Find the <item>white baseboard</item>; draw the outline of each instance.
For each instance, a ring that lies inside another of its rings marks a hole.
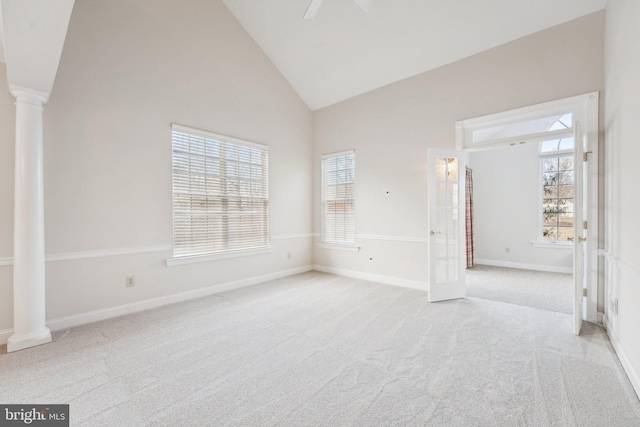
[[[510,268],[531,270],[548,272],[563,273],[567,273],[569,274],[574,273],[572,267],[563,267],[543,265],[522,263],[519,263],[504,261],[481,259],[476,258],[475,263],[480,265],[484,265]]]
[[[617,339],[610,333],[606,314],[603,319],[603,324],[616,353],[637,395],[640,399],[640,377],[637,372],[634,368],[624,349]]]
[[[147,310],[179,302],[195,299],[214,294],[243,287],[249,286],[284,277],[313,270],[311,265],[296,268],[221,284],[189,291],[117,306],[49,320],[45,324],[53,331],[69,328],[124,315]],[[13,329],[0,330],[0,345],[6,344],[9,336],[13,334]]]
[[[376,282],[390,285],[397,286],[419,290],[427,292],[428,286],[427,282],[416,281],[366,273],[318,265],[313,265],[313,270],[321,272],[329,273],[347,277]]]

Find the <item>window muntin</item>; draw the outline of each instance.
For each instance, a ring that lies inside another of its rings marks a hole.
[[[561,155],[549,155],[541,157],[542,185],[542,239],[548,241],[565,241],[572,240],[574,236],[574,158],[572,153]]]
[[[173,211],[173,227],[174,257],[179,257],[221,253],[247,249],[268,247],[269,225],[268,174],[268,152],[266,146],[261,145],[174,125],[172,129]]]
[[[354,150],[323,156],[322,161],[322,226],[321,241],[326,244],[349,245],[355,244],[355,155]]]

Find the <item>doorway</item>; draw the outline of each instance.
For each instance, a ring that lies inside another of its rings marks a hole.
[[[566,137],[540,142],[526,142],[471,152],[467,154],[468,177],[473,184],[469,198],[473,197],[474,241],[474,264],[466,273],[466,295],[569,314],[573,313],[572,283],[573,263],[574,190],[573,173],[573,133],[569,132]],[[568,113],[556,121],[562,123],[572,120]],[[560,125],[570,129],[570,125]]]
[[[554,195],[544,197],[545,186],[541,185],[537,200],[542,202],[536,227],[542,235],[532,236],[528,243],[533,248],[556,247],[560,243],[573,246],[572,289],[574,332],[578,335],[583,320],[597,321],[598,290],[597,286],[598,196],[598,92],[574,97],[462,121],[456,123],[456,149],[469,153],[534,144],[541,155],[552,141],[569,140],[573,134],[573,146],[574,205],[558,205],[561,200],[569,197]],[[571,114],[571,122],[559,127],[554,123]],[[551,157],[566,153],[561,153],[566,147],[558,145]],[[503,244],[495,246],[510,254],[511,247]],[[566,218],[571,209],[573,225],[569,227]],[[544,178],[544,161],[541,161],[540,177]],[[534,265],[535,259],[529,256],[528,263]],[[567,233],[568,228],[573,228],[573,233]],[[494,212],[499,219],[500,212]]]

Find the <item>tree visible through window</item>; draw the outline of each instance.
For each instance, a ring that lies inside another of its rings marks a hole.
[[[572,136],[558,139],[545,141],[540,144],[540,152],[542,187],[542,239],[552,241],[563,241],[572,240],[574,235],[574,158],[573,153],[575,140]],[[551,126],[550,130],[570,129],[572,125],[571,120],[573,115],[567,114],[560,118]]]
[[[574,169],[573,171],[574,162],[573,155],[566,155],[562,156],[558,156],[542,158],[543,202],[543,227],[542,232],[544,240],[571,240],[573,236],[574,214]]]

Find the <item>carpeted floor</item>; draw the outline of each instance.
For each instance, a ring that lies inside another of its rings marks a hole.
[[[602,328],[586,323],[580,337],[572,335],[570,315],[473,298],[430,304],[423,292],[319,273],[311,272],[205,298],[58,332],[52,344],[0,356],[0,403],[70,403],[72,425],[77,426],[335,426],[625,426],[639,425],[640,404]]]
[[[567,274],[546,272],[481,265],[476,265],[472,268],[467,269],[465,275],[467,296],[503,302],[569,314],[573,314],[573,274]]]

